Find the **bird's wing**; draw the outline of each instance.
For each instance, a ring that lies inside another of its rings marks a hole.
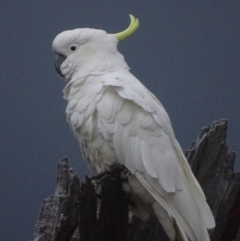
[[[96,97],[98,116],[98,121],[99,131],[105,140],[110,141],[120,163],[124,164],[132,174],[135,174],[138,179],[142,184],[151,194],[155,199],[159,203],[163,206],[170,216],[176,220],[177,224],[182,223],[186,232],[188,236],[192,236],[192,230],[197,237],[201,237],[196,226],[202,225],[204,229],[214,227],[214,220],[211,212],[207,204],[202,190],[191,171],[186,159],[174,135],[168,115],[161,104],[154,95],[147,90],[135,77],[128,73],[123,73],[119,74],[110,74],[103,79],[102,83],[105,87],[103,91]],[[186,231],[190,227],[191,230]],[[194,214],[190,210],[195,212]]]

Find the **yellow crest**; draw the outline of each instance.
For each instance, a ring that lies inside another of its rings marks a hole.
[[[117,36],[118,41],[120,41],[128,37],[136,31],[139,26],[139,20],[132,15],[130,13],[129,17],[130,15],[130,23],[129,27],[125,30],[121,32],[115,34],[116,38]]]

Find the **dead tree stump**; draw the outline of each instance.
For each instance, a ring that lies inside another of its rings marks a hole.
[[[68,168],[67,157],[60,161],[58,169],[57,187],[54,194],[43,201],[39,216],[35,228],[32,241],[124,241],[128,240],[135,241],[167,241],[169,240],[156,219],[152,217],[147,222],[142,222],[138,218],[134,217],[129,220],[128,206],[126,194],[122,190],[122,184],[123,180],[120,177],[120,172],[116,171],[113,175],[106,175],[102,182],[99,194],[96,194],[96,187],[92,181],[88,178],[80,184],[77,174],[73,170]],[[216,228],[210,231],[211,241],[240,241],[240,173],[234,173],[235,151],[229,150],[226,144],[227,124],[226,120],[215,121],[211,126],[202,128],[197,139],[192,145],[190,149],[186,151],[186,156],[194,173],[202,187],[206,195],[208,203],[213,212],[216,222]]]

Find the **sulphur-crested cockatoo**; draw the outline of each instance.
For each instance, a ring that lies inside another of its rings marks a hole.
[[[56,36],[52,44],[53,50],[56,54],[55,65],[58,72],[65,80],[64,97],[68,102],[66,110],[67,119],[74,134],[78,140],[84,157],[93,173],[99,173],[107,169],[114,164],[123,164],[130,172],[128,178],[131,196],[137,205],[137,209],[133,212],[145,221],[151,213],[155,213],[162,226],[171,240],[194,241],[209,241],[208,229],[214,228],[215,224],[213,216],[206,202],[205,196],[199,184],[195,178],[181,149],[174,135],[169,117],[161,103],[135,76],[131,74],[123,56],[117,50],[118,41],[123,40],[134,32],[139,27],[139,21],[130,14],[131,24],[125,31],[115,34],[109,34],[102,30],[83,28],[65,31]]]

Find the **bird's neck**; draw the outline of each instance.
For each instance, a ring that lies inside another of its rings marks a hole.
[[[118,52],[113,55],[110,54],[106,55],[100,55],[95,58],[91,61],[85,63],[75,71],[71,78],[64,89],[64,98],[67,99],[72,87],[76,86],[83,86],[91,84],[92,86],[102,79],[105,76],[113,73],[125,71],[129,71],[129,69],[130,69],[125,61],[123,56]]]

